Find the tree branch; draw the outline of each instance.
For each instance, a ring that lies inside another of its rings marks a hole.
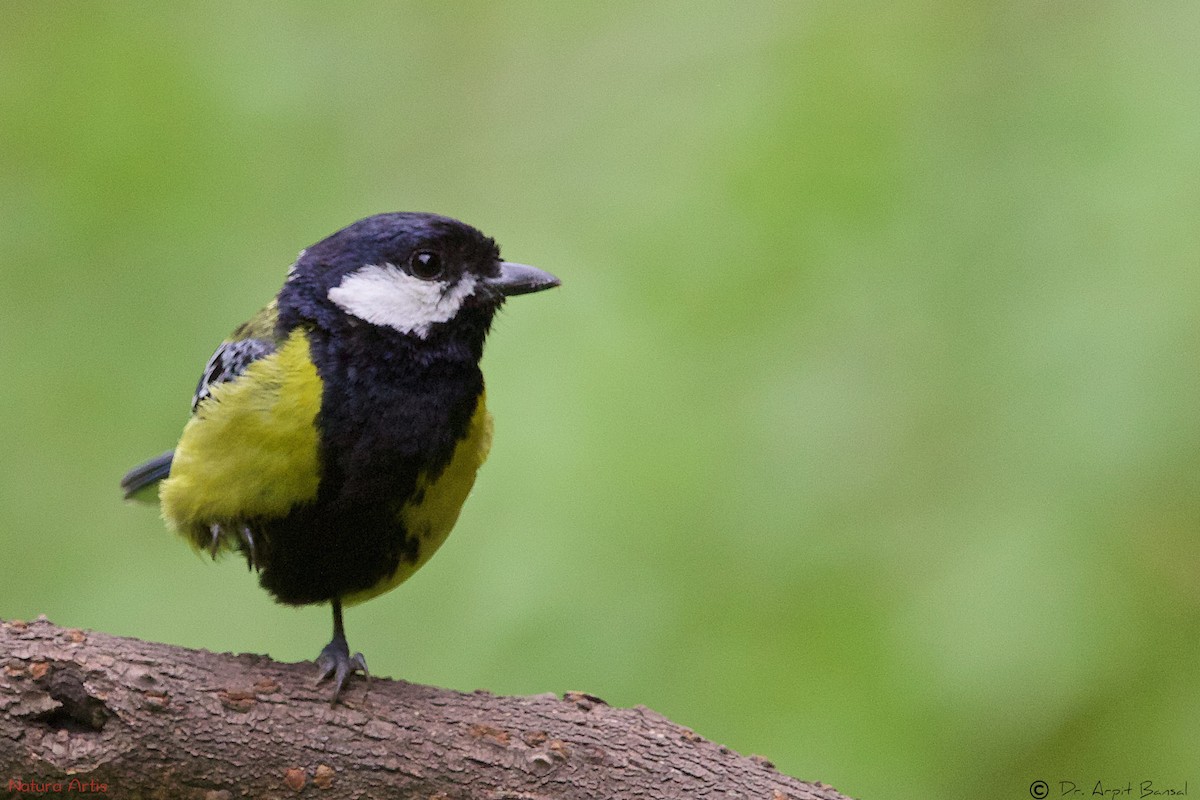
[[[501,800],[736,797],[769,800],[841,800],[833,788],[780,775],[764,758],[740,756],[645,708],[617,709],[583,693],[500,698],[484,692],[464,693],[384,679],[352,683],[335,709],[328,704],[328,686],[314,687],[312,663],[282,664],[264,656],[219,654],[59,627],[41,618],[32,623],[0,622],[0,796],[88,793],[98,796],[215,800],[236,798],[404,798]]]

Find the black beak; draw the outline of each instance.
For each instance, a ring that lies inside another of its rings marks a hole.
[[[536,292],[555,287],[560,285],[561,281],[550,273],[528,265],[507,261],[499,263],[500,271],[499,276],[485,279],[486,284],[498,290],[505,296],[512,296]]]

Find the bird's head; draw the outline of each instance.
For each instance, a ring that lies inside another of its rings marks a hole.
[[[304,322],[333,330],[366,324],[423,340],[436,337],[440,332],[467,326],[484,334],[495,312],[509,296],[539,291],[559,285],[559,280],[549,273],[526,265],[502,261],[496,243],[469,225],[447,217],[425,213],[387,213],[365,218],[335,233],[303,251],[291,269],[279,297],[280,323],[287,327]]]

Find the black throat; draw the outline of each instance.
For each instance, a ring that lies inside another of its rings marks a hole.
[[[321,433],[322,478],[318,502],[345,508],[380,502],[380,498],[409,498],[421,474],[434,479],[450,460],[458,440],[465,434],[484,385],[479,363],[491,313],[481,314],[465,308],[451,325],[431,331],[428,339],[348,318],[337,332],[314,326],[309,333],[312,359],[323,382],[323,398],[317,423]]]

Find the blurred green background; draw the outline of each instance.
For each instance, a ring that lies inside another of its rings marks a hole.
[[[386,210],[433,210],[466,219],[501,241],[506,256],[555,271],[563,288],[512,303],[498,322],[485,360],[497,443],[455,532],[439,555],[402,589],[348,612],[348,636],[380,675],[507,694],[585,689],[619,705],[646,704],[708,737],[859,797],[1027,797],[1031,780],[1200,782],[1200,4],[1189,2],[903,2],[413,3],[4,4],[0,46],[0,613],[199,647],[311,659],[329,637],[328,610],[274,606],[235,557],[211,565],[166,532],[153,510],[123,505],[115,483],[127,467],[174,444],[203,364],[218,341],[274,293],[298,250],[359,217]]]

